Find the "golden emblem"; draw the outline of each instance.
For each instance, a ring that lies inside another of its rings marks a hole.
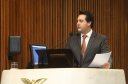
[[[25,78],[21,78],[21,79],[24,83],[25,84],[40,84],[44,83],[47,79],[46,78],[42,78],[35,80],[33,78],[31,82],[29,79]]]

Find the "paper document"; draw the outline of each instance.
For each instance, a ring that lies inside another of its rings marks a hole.
[[[109,53],[97,54],[96,54],[93,60],[89,66],[90,67],[101,67],[101,65],[104,65],[102,64],[107,63],[111,55],[111,52],[107,52]]]

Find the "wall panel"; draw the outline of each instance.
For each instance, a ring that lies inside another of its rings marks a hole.
[[[79,11],[91,11],[94,15],[95,18],[94,23],[94,29],[92,29],[98,33],[103,34],[107,36],[110,49],[112,51],[113,63],[113,69],[124,69],[125,71],[126,76],[126,80],[128,80],[128,67],[127,69],[128,61],[128,52],[128,43],[127,45],[128,39],[128,10],[127,12],[128,4],[128,0],[1,0],[1,58],[0,65],[1,63],[0,71],[11,68],[10,67],[10,63],[13,61],[18,61],[19,65],[19,69],[25,69],[30,60],[30,51],[29,44],[32,43],[43,44],[47,44],[49,48],[64,40],[70,35],[68,35],[72,30],[75,34],[77,31],[76,27],[77,19],[77,18]],[[12,61],[8,61],[8,50],[9,36],[12,35],[21,35],[22,45],[22,53],[14,57]],[[64,48],[66,41],[61,44],[53,48],[55,49],[60,48]]]

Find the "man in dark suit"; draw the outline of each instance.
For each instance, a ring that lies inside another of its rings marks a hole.
[[[84,12],[79,12],[79,15],[77,19],[77,26],[78,32],[77,34],[70,37],[69,38],[67,43],[65,47],[65,48],[70,49],[71,49],[74,54],[79,66],[87,68],[90,64],[94,58],[96,54],[105,53],[109,52],[109,49],[107,37],[103,35],[97,33],[92,30],[94,21],[94,15],[87,11]],[[112,64],[112,58],[110,57],[109,61],[106,63],[100,66],[103,68],[106,68],[107,69],[111,68]]]

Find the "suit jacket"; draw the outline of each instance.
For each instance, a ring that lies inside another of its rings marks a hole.
[[[81,65],[81,67],[83,67],[87,68],[90,64],[94,58],[96,54],[104,53],[109,52],[109,49],[107,37],[103,35],[97,33],[93,31],[88,43],[87,48],[86,46],[86,51],[84,57],[84,58],[80,56],[82,56],[81,43],[81,34],[70,36],[72,37],[69,37],[68,41],[65,47],[67,49],[71,49],[75,57],[78,62],[78,65],[82,64]],[[112,65],[112,59],[111,56],[108,62],[110,63],[110,68]]]

